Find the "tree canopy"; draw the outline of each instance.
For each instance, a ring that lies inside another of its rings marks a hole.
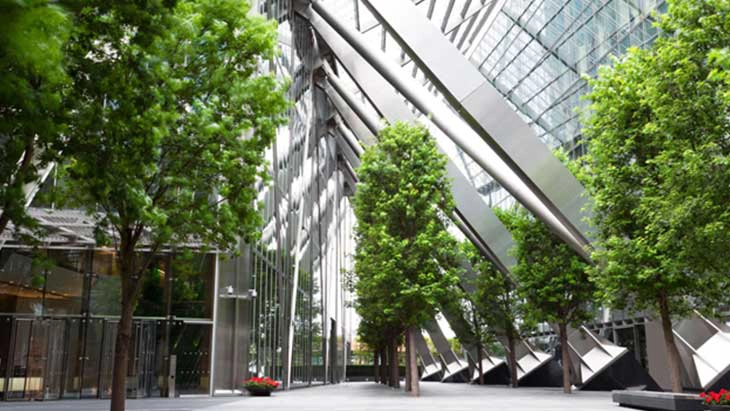
[[[495,265],[480,253],[474,245],[469,242],[462,242],[462,250],[467,257],[476,275],[472,300],[472,321],[475,334],[481,337],[480,344],[491,341],[498,340],[506,344],[512,386],[517,387],[517,370],[515,345],[525,330],[530,328],[526,322],[524,300],[518,293],[517,285],[510,276],[498,270]],[[518,322],[523,325],[518,327]]]
[[[604,67],[592,83],[591,104],[584,131],[588,139],[589,153],[585,159],[588,190],[595,199],[594,224],[597,230],[599,246],[593,256],[599,264],[595,277],[606,300],[614,306],[630,306],[633,310],[658,309],[658,294],[664,294],[669,299],[673,314],[684,315],[692,308],[717,309],[725,294],[722,286],[707,286],[728,279],[724,258],[730,250],[730,238],[726,235],[730,224],[730,170],[728,163],[730,155],[727,68],[722,64],[730,43],[730,4],[726,1],[685,1],[670,1],[669,13],[660,19],[659,26],[665,33],[650,50],[632,49],[612,67]]]
[[[592,313],[585,304],[592,301],[595,289],[588,276],[589,264],[581,258],[578,254],[562,241],[542,222],[534,218],[523,208],[504,209],[496,209],[499,217],[512,234],[515,244],[513,251],[518,263],[513,269],[520,296],[525,299],[524,311],[526,317],[536,322],[563,323],[577,325],[591,318]]]
[[[71,31],[71,18],[61,7],[53,2],[40,0],[15,1],[9,0],[0,0],[0,113],[0,234],[12,220],[16,230],[22,227],[35,228],[35,222],[27,213],[26,206],[30,197],[26,187],[39,179],[39,171],[55,159],[62,139],[64,124],[63,90],[70,84],[65,69],[64,47]]]
[[[262,220],[256,209],[257,183],[268,178],[264,153],[275,137],[277,128],[286,123],[286,85],[267,71],[266,61],[275,56],[277,40],[276,24],[252,13],[247,0],[184,0],[173,2],[159,0],[140,3],[89,1],[77,12],[75,28],[69,44],[69,72],[75,84],[67,99],[70,111],[66,155],[70,159],[63,164],[65,195],[71,202],[86,208],[99,223],[98,240],[117,249],[122,273],[122,313],[116,345],[112,409],[124,408],[127,348],[131,334],[131,316],[153,255],[164,246],[187,246],[196,244],[229,250],[241,239],[254,239]],[[142,246],[150,251],[145,254],[138,253]]]
[[[514,254],[518,263],[512,270],[517,282],[519,296],[524,299],[523,311],[527,320],[535,323],[546,322],[558,325],[561,347],[563,374],[563,387],[566,394],[572,390],[569,376],[570,362],[567,339],[568,326],[577,325],[592,318],[593,313],[591,309],[595,288],[588,275],[589,265],[572,249],[555,235],[544,223],[530,215],[524,208],[515,208],[506,210],[497,209],[497,215],[511,232],[515,243]]]
[[[584,122],[589,151],[583,172],[588,190],[595,199],[593,218],[597,233],[597,250],[593,256],[597,263],[594,278],[606,302],[614,307],[655,312],[661,315],[668,344],[673,345],[670,315],[687,315],[693,308],[712,312],[728,300],[726,257],[729,251],[730,205],[730,117],[728,95],[728,45],[730,41],[730,2],[723,0],[675,0],[669,2],[668,13],[660,17],[657,24],[663,33],[649,49],[632,48],[611,67],[601,68],[588,96],[592,104]],[[673,370],[673,389],[681,390],[678,368]],[[669,347],[670,357],[677,348]]]
[[[456,268],[450,263],[456,243],[446,229],[445,219],[454,207],[445,168],[446,160],[438,151],[435,143],[424,127],[397,123],[382,130],[377,144],[365,151],[358,172],[359,182],[354,201],[354,208],[358,221],[356,232],[358,242],[355,261],[357,308],[364,321],[382,316],[381,324],[390,324],[399,334],[409,327],[421,325],[435,316],[439,301],[457,281]]]

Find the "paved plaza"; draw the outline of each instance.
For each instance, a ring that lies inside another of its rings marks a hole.
[[[579,392],[569,395],[563,395],[560,389],[546,388],[526,388],[512,389],[504,387],[433,383],[422,383],[422,395],[418,398],[411,398],[401,390],[395,390],[372,383],[348,383],[343,384],[292,390],[288,392],[276,392],[271,398],[233,397],[129,400],[126,408],[131,411],[178,411],[217,410],[227,411],[240,410],[303,411],[326,410],[339,411],[440,411],[505,410],[524,411],[533,410],[548,411],[571,410],[591,411],[620,410],[611,400],[609,392]],[[66,400],[44,402],[0,403],[0,411],[37,411],[103,411],[108,410],[110,402],[99,400]]]

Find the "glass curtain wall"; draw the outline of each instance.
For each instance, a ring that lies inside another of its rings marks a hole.
[[[112,364],[119,309],[120,272],[116,256],[112,251],[83,249],[52,249],[36,251],[5,247],[0,252],[0,383],[0,398],[7,400],[76,398],[107,398],[110,394]],[[155,257],[155,261],[145,280],[141,300],[135,311],[133,346],[130,352],[128,396],[135,398],[168,395],[168,376],[176,376],[176,393],[207,393],[210,376],[209,358],[212,330],[212,287],[214,276],[215,255],[200,255],[187,258],[172,254],[162,254]],[[171,357],[175,366],[171,368]]]
[[[653,25],[653,12],[663,12],[666,8],[665,0],[619,0],[597,1],[559,0],[518,0],[505,2],[503,7],[497,11],[492,24],[469,58],[481,72],[507,99],[550,148],[562,148],[574,159],[586,153],[581,136],[580,111],[588,103],[580,98],[588,92],[588,85],[583,76],[595,76],[600,65],[610,64],[611,56],[621,56],[629,46],[642,47],[649,45],[657,36],[657,29]],[[467,158],[467,165],[480,181],[479,189],[492,205],[513,202],[511,196]]]
[[[254,243],[241,245],[241,254],[233,263],[223,263],[220,273],[222,293],[231,283],[230,297],[222,294],[218,300],[216,356],[216,390],[223,392],[240,389],[242,381],[251,376],[268,376],[297,386],[340,381],[344,378],[346,335],[346,313],[343,286],[343,271],[347,268],[352,218],[345,218],[351,207],[346,197],[352,190],[344,190],[343,166],[336,136],[331,132],[334,113],[315,80],[312,64],[316,55],[314,39],[308,26],[295,19],[289,21],[285,2],[261,1],[258,5],[261,12],[280,19],[281,52],[277,58],[262,65],[262,69],[290,79],[289,99],[294,103],[289,111],[290,123],[280,129],[275,143],[268,153],[270,182],[259,184],[258,206],[264,221],[260,229],[261,237]],[[236,370],[230,371],[231,359]]]

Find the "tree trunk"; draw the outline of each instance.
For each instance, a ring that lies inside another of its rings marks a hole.
[[[112,378],[112,388],[111,411],[124,411],[125,407],[128,360],[132,338],[133,318],[133,312],[141,291],[142,278],[159,246],[155,245],[141,264],[137,264],[135,248],[142,230],[127,229],[120,234],[119,262],[121,271],[121,316],[118,326],[115,346],[114,363]]]
[[[411,373],[410,342],[410,333],[408,329],[405,332],[405,391],[410,392],[412,388],[411,380],[413,377]]]
[[[507,332],[508,352],[508,362],[510,373],[510,379],[511,387],[516,388],[518,387],[517,366],[515,347],[515,338],[512,332]]]
[[[388,376],[388,366],[387,368],[388,360],[387,351],[385,347],[380,348],[380,383],[385,385],[389,385]]]
[[[130,301],[127,291],[122,289],[122,311],[120,320],[118,324],[114,355],[113,367],[112,384],[111,411],[125,411],[126,389],[126,381],[128,370],[128,358],[132,336],[133,314],[134,303]]]
[[[397,339],[394,338],[390,344],[390,351],[391,349],[390,357],[390,361],[391,366],[390,373],[390,377],[391,387],[396,388],[400,388],[399,375],[399,368],[397,351],[398,351]]]
[[[479,338],[479,342],[477,344],[477,367],[479,375],[479,377],[478,381],[479,385],[484,385],[483,364],[483,357],[481,339],[480,337],[476,337]]]
[[[407,339],[406,340],[407,369],[407,375],[410,374],[408,391],[410,391],[411,395],[416,397],[420,396],[420,387],[419,382],[420,378],[417,365],[415,341],[412,336],[412,332],[420,332],[412,328],[406,332]]]
[[[379,384],[380,380],[380,359],[379,357],[380,351],[376,349],[376,350],[373,351],[373,360],[374,382]]]
[[[674,338],[671,318],[667,296],[662,293],[658,298],[659,308],[662,326],[663,335],[668,355],[668,362],[670,373],[672,392],[679,393],[683,391],[681,378],[680,357]]]
[[[559,323],[559,336],[561,351],[562,360],[563,378],[563,389],[564,393],[569,394],[571,393],[570,370],[570,358],[567,337],[567,323]]]

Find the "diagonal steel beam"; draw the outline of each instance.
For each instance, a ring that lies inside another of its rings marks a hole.
[[[416,9],[408,2],[395,2],[387,0],[364,0],[363,2],[414,60],[418,66],[450,103],[479,135],[522,180],[571,234],[577,243],[570,244],[575,248],[582,249],[589,246],[587,216],[588,199],[581,184],[536,136],[534,132],[509,105],[500,94],[442,33],[427,19],[419,15]],[[584,250],[581,255],[588,256]]]

